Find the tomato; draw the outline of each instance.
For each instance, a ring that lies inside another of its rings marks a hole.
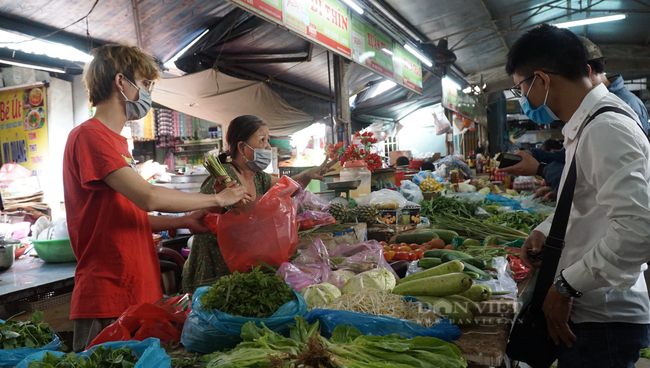
[[[392,259],[392,258],[389,252],[383,252],[383,256],[386,261],[390,262]]]
[[[404,246],[400,245],[398,248],[398,251],[409,252],[413,251],[412,250],[409,246]]]
[[[380,244],[385,247],[389,245],[384,241],[381,241]]]
[[[408,253],[409,257],[409,261],[414,261],[419,260],[418,255],[412,252]]]
[[[398,246],[407,246],[409,245],[405,243],[402,243],[398,244]]]
[[[299,222],[300,224],[300,230],[309,230],[314,228],[315,226],[315,224],[313,220],[309,219],[306,219]]]
[[[382,248],[386,251],[390,251],[391,248],[387,245]]]
[[[393,246],[390,248],[390,251],[395,251],[395,252],[399,251],[399,246],[395,246],[397,245]]]
[[[423,250],[417,249],[419,250],[414,250],[413,253],[418,257],[417,259],[419,260],[423,258],[424,256],[424,250]]]
[[[400,260],[408,261],[410,260],[409,253],[401,251],[397,252],[396,252],[392,259],[394,261],[402,261]]]

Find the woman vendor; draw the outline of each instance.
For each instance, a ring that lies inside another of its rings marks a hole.
[[[217,179],[210,177],[203,183],[200,192],[206,194],[214,194],[231,187],[241,185],[253,194],[253,198],[264,195],[279,179],[264,172],[272,161],[269,127],[265,121],[255,116],[246,115],[235,118],[229,125],[226,136],[229,152],[223,154],[220,158],[227,173],[234,180],[224,185],[225,176]],[[194,293],[196,288],[214,283],[220,277],[230,274],[229,270],[219,248],[216,235],[209,233],[194,236],[191,254],[183,269],[183,292]],[[302,172],[292,178],[305,187],[314,179],[324,180],[323,175],[327,173],[335,162],[330,162],[326,159],[321,165]],[[225,210],[232,208],[228,206]]]

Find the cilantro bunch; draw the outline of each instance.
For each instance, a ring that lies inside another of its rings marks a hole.
[[[296,296],[281,276],[273,275],[267,275],[261,272],[260,267],[256,267],[252,272],[240,274],[237,270],[234,274],[222,278],[212,285],[209,291],[201,297],[202,308],[208,311],[215,309],[228,314],[250,318],[267,318],[274,314],[280,307],[290,301],[295,300]]]

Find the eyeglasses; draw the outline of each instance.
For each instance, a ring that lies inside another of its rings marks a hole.
[[[516,84],[509,88],[510,90],[516,98],[521,98],[523,95],[521,89],[521,84],[534,77],[535,75],[534,73],[520,82]],[[543,73],[550,74],[556,74],[558,73],[547,71],[542,71]]]
[[[155,83],[156,82],[145,79],[139,79],[135,81],[141,81],[144,87],[143,89],[150,93],[153,91]],[[140,89],[140,87],[138,87],[136,83],[132,82],[127,78],[125,77],[126,80],[130,83],[136,88]]]

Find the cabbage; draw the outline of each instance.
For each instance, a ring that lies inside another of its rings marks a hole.
[[[321,308],[328,304],[332,302],[336,299],[341,296],[340,290],[335,286],[329,283],[321,283],[323,284],[312,285],[302,289],[300,293],[304,298],[309,309]]]
[[[344,293],[365,289],[372,288],[381,290],[390,291],[396,286],[396,278],[390,271],[383,269],[376,269],[364,272],[348,280],[341,290]]]
[[[349,270],[337,270],[332,273],[336,274],[342,281],[346,282],[351,278],[356,276],[357,275],[353,272]]]

